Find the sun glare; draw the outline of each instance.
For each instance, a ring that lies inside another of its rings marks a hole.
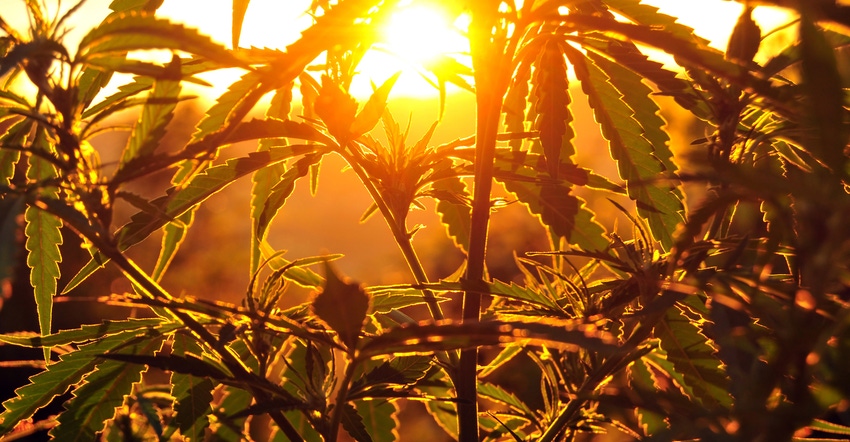
[[[362,60],[352,86],[352,92],[359,100],[371,95],[373,83],[380,84],[396,72],[403,72],[393,90],[393,96],[428,98],[437,97],[438,91],[422,76],[423,68],[443,54],[452,56],[463,62],[469,49],[465,34],[468,23],[468,16],[454,17],[440,8],[440,4],[450,4],[450,0],[443,2],[436,0],[406,0],[380,31],[380,42]],[[243,24],[240,46],[282,49],[300,37],[300,33],[311,24],[312,19],[307,12],[312,0],[251,0]],[[714,46],[723,49],[742,6],[735,2],[708,0],[697,9],[689,2],[669,0],[644,0],[645,3],[661,7],[661,11],[679,17],[680,22],[695,28],[698,34],[712,41]],[[224,45],[230,46],[232,0],[165,0],[158,13],[172,20],[198,29]],[[211,98],[220,94],[226,86],[236,80],[239,74],[237,69],[201,75],[204,79],[217,85],[216,89],[200,91]],[[787,20],[787,13],[773,8],[757,8],[755,17],[765,31]],[[105,5],[108,0],[92,0],[90,2]],[[11,11],[12,18],[16,18],[15,11]],[[166,53],[163,60],[170,59]],[[664,60],[663,54],[656,56]]]
[[[423,64],[427,63],[442,54],[449,54],[469,51],[462,29],[458,29],[449,17],[435,8],[422,5],[414,5],[395,12],[382,33],[388,50],[406,60]]]

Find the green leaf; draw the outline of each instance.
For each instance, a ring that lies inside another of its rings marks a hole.
[[[221,371],[218,367],[199,357],[189,354],[183,356],[173,355],[145,355],[126,353],[109,353],[101,355],[101,357],[122,362],[128,364],[145,365],[167,371],[191,375],[201,378],[208,378],[220,380],[228,378],[227,374]]]
[[[246,409],[251,405],[253,398],[251,394],[247,391],[236,387],[224,385],[216,392],[218,396],[224,397],[215,405],[215,419],[219,425],[213,426],[212,435],[213,440],[232,441],[240,441],[246,439],[245,422],[248,416],[230,417]]]
[[[128,99],[152,88],[154,83],[154,79],[147,77],[137,77],[133,78],[133,82],[122,85],[118,87],[118,91],[107,97],[95,105],[85,110],[82,117],[86,119],[98,114],[104,113],[108,114],[112,112],[104,112],[108,108],[116,108],[116,110],[124,108],[120,103],[126,103]]]
[[[431,195],[438,200],[436,207],[441,222],[445,227],[449,236],[457,247],[463,251],[468,251],[469,235],[471,224],[471,209],[470,205],[471,197],[464,182],[457,176],[436,181],[432,185]]]
[[[116,409],[124,404],[124,396],[131,393],[133,384],[140,381],[144,366],[127,364],[117,361],[106,361],[98,364],[96,370],[86,376],[82,384],[73,390],[73,398],[65,404],[66,410],[57,417],[58,425],[49,432],[54,441],[87,441],[96,440],[96,434],[102,431],[106,422],[114,416]],[[146,338],[132,344],[122,346],[120,351],[128,351],[136,355],[151,354],[161,347],[163,336],[158,336],[152,339]]]
[[[509,133],[517,133],[526,131],[526,121],[527,100],[529,93],[529,83],[531,72],[529,60],[521,59],[516,69],[509,88],[506,94],[503,107],[505,131]],[[512,151],[521,151],[524,139],[514,139],[509,141],[510,146]]]
[[[728,378],[720,361],[717,357],[713,343],[703,334],[698,325],[694,324],[683,312],[681,308],[677,306],[667,310],[664,317],[655,327],[655,334],[660,340],[661,347],[666,353],[666,359],[672,363],[675,371],[681,374],[682,387],[686,389],[685,394],[693,393],[693,397],[707,407],[712,408],[729,408],[732,404],[732,398],[728,390]],[[676,376],[675,372],[669,375]]]
[[[497,178],[497,180],[504,183],[507,190],[515,195],[534,215],[538,216],[542,223],[549,228],[554,235],[565,238],[570,244],[574,244],[586,250],[601,250],[607,247],[607,241],[604,236],[605,230],[594,218],[594,214],[584,205],[584,200],[571,194],[571,188],[561,184],[548,182],[523,181]]]
[[[555,312],[562,312],[562,309],[556,300],[550,298],[545,292],[541,292],[525,286],[521,286],[514,283],[507,284],[498,280],[493,280],[493,282],[488,282],[480,283],[476,290],[495,296],[499,296],[530,304],[534,306]],[[463,282],[456,283],[452,282],[442,281],[427,287],[433,290],[463,291],[471,289],[470,284]]]
[[[24,119],[11,125],[2,133],[0,133],[0,186],[8,186],[11,182],[15,175],[16,167],[19,163],[21,152],[17,150],[5,149],[4,146],[21,146],[27,138],[32,129],[34,123],[28,119]]]
[[[811,126],[811,130],[815,135],[815,141],[807,144],[809,151],[823,163],[831,167],[842,170],[846,160],[844,152],[850,132],[846,129],[847,112],[844,106],[844,94],[842,81],[834,51],[820,29],[808,17],[802,16],[800,24],[801,56],[803,81],[802,86],[807,96],[807,121]]]
[[[485,378],[495,372],[500,367],[525,350],[525,344],[521,343],[514,343],[506,345],[494,359],[485,366],[483,366],[479,372],[479,379]]]
[[[670,139],[668,133],[664,130],[666,123],[660,115],[661,111],[656,101],[652,99],[654,91],[644,83],[639,75],[632,72],[619,64],[597,55],[589,53],[588,58],[607,74],[613,86],[622,93],[622,99],[634,113],[634,118],[644,130],[642,134],[652,146],[654,156],[663,163],[666,172],[670,173],[675,172],[678,168],[673,161],[673,154],[669,147]]]
[[[225,66],[247,66],[224,47],[216,43],[209,37],[182,25],[176,24],[145,11],[129,11],[113,15],[87,33],[80,42],[78,52],[79,56],[86,58],[101,54],[116,53],[120,54],[135,50],[166,49],[191,53],[217,62]]]
[[[25,245],[28,252],[27,259],[27,264],[30,269],[30,283],[33,288],[38,314],[39,329],[42,335],[47,335],[51,333],[53,298],[57,293],[57,282],[60,276],[59,264],[62,260],[59,247],[63,241],[61,231],[62,221],[53,215],[33,206],[28,206],[25,212],[26,227],[25,232],[27,239]],[[56,170],[50,163],[35,156],[30,156],[27,178],[34,181],[40,181],[50,179],[56,176]],[[59,195],[55,188],[46,187],[41,190],[42,197],[55,198]],[[49,360],[49,349],[45,347],[44,352],[45,360]]]
[[[372,130],[381,118],[386,108],[388,96],[391,90],[398,78],[401,72],[397,72],[382,84],[370,97],[364,106],[356,116],[351,124],[350,132],[353,137],[357,137]]]
[[[546,162],[546,169],[552,178],[558,179],[559,169],[562,158],[565,162],[569,162],[569,158],[575,153],[572,144],[574,133],[571,127],[573,118],[569,108],[571,100],[568,87],[567,69],[563,54],[557,41],[551,40],[545,44],[536,64],[532,93],[537,98],[535,107],[536,115],[534,126],[540,132],[539,136]]]
[[[270,191],[264,203],[262,211],[256,221],[256,230],[255,234],[257,238],[265,238],[266,232],[271,222],[294,190],[297,180],[308,175],[312,166],[320,163],[324,154],[314,153],[309,154],[298,160],[281,176],[279,181]]]
[[[116,334],[86,345],[80,346],[76,351],[61,356],[59,362],[55,362],[48,365],[46,370],[30,378],[30,383],[16,390],[16,397],[8,400],[3,403],[5,410],[0,416],[0,435],[6,434],[12,430],[17,423],[32,416],[36,411],[50,403],[53,398],[64,393],[72,386],[78,383],[83,377],[94,369],[102,360],[97,359],[97,355],[135,339],[140,335],[138,331],[129,331]]]
[[[684,209],[679,191],[667,182],[663,173],[667,172],[654,147],[644,135],[644,128],[636,118],[635,113],[624,99],[622,94],[611,82],[609,76],[577,50],[565,44],[566,53],[572,64],[604,136],[608,140],[611,155],[617,162],[620,176],[627,181],[627,187],[630,198],[636,201],[638,213],[647,220],[653,234],[666,250],[670,250],[674,243],[672,234],[678,224],[684,221],[682,214]]]
[[[604,53],[622,67],[627,68],[641,77],[655,84],[662,94],[672,96],[677,103],[684,108],[689,110],[702,119],[707,120],[711,118],[710,111],[703,101],[697,99],[698,94],[689,83],[678,77],[676,72],[664,68],[663,64],[652,60],[641,52],[635,44],[630,42],[610,39],[589,39],[581,39],[582,45]]]
[[[0,334],[0,342],[7,344],[33,348],[58,346],[82,343],[129,331],[158,328],[160,333],[169,331],[179,326],[175,324],[163,324],[161,319],[157,318],[149,319],[131,319],[120,321],[104,321],[99,324],[85,325],[77,329],[65,330],[46,336],[31,336],[25,333],[17,334]]]
[[[456,441],[458,437],[457,408],[456,404],[452,400],[454,397],[454,389],[448,375],[440,368],[435,366],[421,382],[417,384],[416,389],[430,399],[425,403],[426,409],[437,424],[451,437]]]
[[[236,180],[259,169],[297,155],[312,151],[315,147],[300,145],[293,145],[273,149],[263,152],[253,152],[244,157],[231,159],[223,164],[211,167],[195,177],[184,186],[176,187],[169,190],[167,195],[156,199],[150,203],[159,209],[161,217],[145,212],[140,212],[133,216],[128,224],[122,226],[116,234],[119,246],[123,250],[139,242],[171,220],[185,213]]]
[[[416,305],[423,305],[427,302],[425,297],[420,290],[409,291],[396,291],[391,289],[383,291],[374,291],[370,289],[372,295],[371,299],[370,314],[386,314],[392,311],[397,310]],[[438,302],[448,301],[448,298],[436,297]]]
[[[517,441],[521,441],[526,440],[526,436],[519,429],[527,425],[530,421],[513,415],[508,414],[488,412],[489,414],[479,417],[479,425],[482,431],[482,439],[484,442],[512,440]],[[510,439],[506,438],[510,435]]]
[[[161,79],[154,82],[153,88],[147,99],[140,116],[134,127],[127,145],[122,155],[121,164],[125,165],[134,159],[151,156],[161,144],[168,123],[172,120],[181,88],[179,80],[170,79]],[[175,75],[179,78],[179,58],[175,56],[169,68],[177,71]]]
[[[182,243],[189,228],[192,224],[194,220],[194,216],[197,206],[175,218],[175,220],[166,224],[163,229],[163,234],[161,242],[160,251],[157,261],[151,276],[157,281],[161,280],[163,275],[175,256],[177,251]]]
[[[286,168],[281,162],[258,170],[252,177],[251,206],[252,234],[251,247],[251,264],[250,268],[251,274],[255,273],[260,266],[261,244],[266,239],[257,236],[258,226],[257,224],[272,188],[279,182]],[[275,91],[270,105],[266,111],[266,115],[269,120],[279,120],[283,121],[288,119],[291,108],[293,92],[293,84],[289,84]],[[267,150],[280,141],[276,139],[261,139],[258,145],[258,150],[262,151]]]
[[[192,141],[194,142],[202,140],[206,136],[228,126],[232,123],[229,119],[234,110],[243,104],[245,100],[250,94],[261,86],[262,75],[256,71],[250,71],[245,74],[237,81],[231,84],[226,92],[221,95],[213,106],[207,109],[205,117],[197,124],[197,130],[193,135]]]
[[[211,404],[213,400],[212,391],[216,385],[209,377],[200,377],[176,372],[172,372],[171,378],[172,392],[176,402],[174,406],[175,417],[170,423],[170,432],[178,430],[182,436],[191,440],[203,440],[205,430],[209,425],[208,415],[212,412]],[[171,347],[172,354],[184,357],[191,354],[201,354],[203,350],[196,340],[184,334],[175,334]]]
[[[393,442],[399,440],[399,435],[397,428],[399,423],[396,415],[398,408],[394,401],[384,400],[366,400],[354,401],[354,406],[362,420],[363,426],[374,442]]]
[[[358,413],[354,406],[348,403],[344,403],[342,406],[343,408],[341,422],[343,427],[354,440],[358,442],[371,442],[373,441],[364,423],[362,418]]]
[[[528,419],[534,419],[535,415],[533,411],[528,406],[512,393],[497,385],[485,382],[478,382],[477,391],[480,396],[495,402],[506,405],[516,412],[520,413]]]
[[[677,22],[677,18],[660,12],[659,8],[648,4],[644,4],[641,0],[606,0],[607,5],[622,15],[636,23],[662,29],[677,37],[691,41],[699,46],[707,46],[709,42],[695,34],[693,29],[689,27]]]
[[[366,318],[369,307],[370,297],[359,284],[342,281],[328,262],[325,263],[326,277],[325,284],[322,290],[313,301],[312,307],[315,314],[337,332],[340,340],[349,350],[353,351]]]
[[[368,396],[368,390],[376,388],[391,388],[396,389],[411,386],[426,375],[432,364],[432,357],[417,355],[411,356],[398,356],[391,359],[374,368],[352,383],[349,394],[349,398],[359,398]]]
[[[841,435],[850,436],[850,427],[826,421],[819,419],[815,419],[807,428],[817,431],[823,432],[831,434],[836,434]]]
[[[232,30],[231,43],[233,48],[238,48],[245,15],[249,6],[250,0],[233,0],[232,5]]]
[[[116,13],[131,11],[142,11],[155,12],[162,4],[163,0],[113,0],[109,6],[110,9]]]
[[[645,391],[650,392],[657,391],[658,386],[651,370],[647,364],[641,359],[634,361],[628,366],[628,370],[630,386],[637,391]],[[635,411],[638,419],[638,423],[646,436],[650,436],[669,428],[669,424],[666,421],[663,416],[656,412],[639,406]]]

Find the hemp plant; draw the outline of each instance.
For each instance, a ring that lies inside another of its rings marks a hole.
[[[770,54],[747,3],[725,51],[717,50],[683,24],[638,0],[418,1],[468,19],[469,54],[445,55],[420,69],[445,98],[448,82],[475,96],[476,113],[468,118],[468,136],[443,145],[431,142],[440,122],[418,136],[401,127],[390,111],[397,74],[374,86],[371,96],[360,104],[350,91],[362,58],[382,45],[380,30],[405,3],[399,0],[313,1],[308,12],[314,23],[282,50],[240,47],[240,35],[250,0],[233,0],[231,48],[156,13],[162,0],[113,0],[109,15],[70,48],[66,30],[84,0],[52,19],[42,1],[26,0],[30,28],[17,30],[0,15],[0,195],[4,209],[0,256],[26,256],[40,330],[0,335],[2,344],[44,349],[44,368],[2,405],[0,436],[28,436],[31,416],[68,392],[57,416],[35,424],[57,440],[338,440],[342,431],[357,441],[405,440],[407,427],[398,418],[401,403],[421,402],[430,417],[454,440],[583,440],[605,431],[638,440],[803,440],[814,431],[844,437],[850,388],[845,366],[850,354],[850,228],[848,137],[843,51],[850,43],[842,8],[827,2],[784,2],[797,39]],[[411,274],[409,284],[364,286],[340,275],[332,263],[339,255],[289,257],[269,243],[268,232],[298,184],[314,186],[325,157],[342,158],[374,202],[365,215],[382,217]],[[181,246],[202,204],[241,178],[250,179],[250,211],[230,214],[251,224],[250,261],[239,264],[251,277],[240,306],[213,301],[193,291],[192,280],[172,292],[160,284],[177,253],[202,265],[205,257]],[[515,259],[523,277],[511,282],[489,277],[486,260],[495,185],[502,186],[545,231],[551,247]],[[147,315],[57,331],[52,328],[53,302],[108,265],[121,271],[133,289],[101,300],[146,310]],[[450,278],[431,279],[414,244],[408,213],[430,199],[464,263]],[[221,69],[239,69],[240,77],[208,108],[187,143],[169,151],[163,140],[188,83],[206,84],[197,75]],[[662,101],[705,122],[706,136],[691,143],[691,166],[682,168],[661,110]],[[579,164],[576,130],[600,130],[615,174]],[[77,235],[91,257],[66,285],[57,284],[64,264],[59,249],[65,235]],[[621,237],[577,193],[607,196],[631,224],[632,235]],[[116,128],[111,117],[130,108],[138,115],[123,146],[100,145],[95,135]],[[499,384],[498,375],[519,361],[540,386],[532,395]],[[160,231],[159,257],[151,268],[136,263],[126,252]],[[146,198],[128,190],[164,172],[172,177],[158,197]],[[574,127],[575,100],[587,99],[597,127]],[[294,284],[314,292],[307,302],[287,309],[280,302]],[[705,184],[701,202],[684,205],[683,184]],[[160,63],[132,56],[144,50],[168,50],[172,60]],[[113,222],[116,202],[136,211],[124,224]],[[672,55],[676,69],[649,58],[647,48]],[[102,93],[118,72],[131,77],[112,94]],[[100,155],[122,149],[118,164],[103,168]],[[254,142],[256,150],[244,155],[229,146]],[[428,318],[417,318],[415,306],[426,306]]]

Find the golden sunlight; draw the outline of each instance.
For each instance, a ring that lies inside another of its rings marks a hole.
[[[447,12],[439,10],[439,1],[408,0],[392,17],[381,33],[381,42],[365,56],[359,67],[359,73],[352,85],[352,94],[361,99],[370,95],[373,83],[380,84],[396,72],[403,72],[393,90],[393,96],[401,96],[425,98],[437,96],[438,92],[423,76],[423,66],[442,54],[455,55],[468,53],[468,46],[464,34],[466,25],[464,16],[454,22]],[[242,47],[265,47],[281,49],[298,38],[302,30],[309,26],[312,20],[307,12],[312,0],[251,0],[244,21],[240,43]],[[695,28],[698,34],[712,42],[713,46],[723,49],[742,7],[741,3],[721,0],[707,0],[695,8],[693,3],[679,0],[644,0],[644,2],[660,8],[662,12],[679,17],[679,22]],[[221,43],[230,46],[232,0],[165,0],[159,12],[163,16],[199,29]],[[785,22],[787,16],[784,12],[771,8],[757,8],[754,16],[765,31]],[[207,81],[225,85],[237,79],[235,72],[222,72],[204,75]]]

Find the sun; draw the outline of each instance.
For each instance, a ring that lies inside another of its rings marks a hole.
[[[382,30],[382,35],[386,48],[392,53],[406,60],[417,63],[425,64],[440,55],[445,54],[468,52],[468,43],[461,28],[463,18],[452,20],[447,11],[443,11],[430,4],[412,4],[395,12]]]
[[[403,72],[394,89],[394,94],[413,97],[434,97],[438,95],[438,90],[434,88],[433,81],[426,80],[428,66],[438,61],[441,56],[450,56],[461,62],[469,52],[469,45],[465,33],[469,19],[464,15],[454,17],[447,11],[434,2],[404,2],[398,10],[392,13],[389,19],[379,31],[379,41],[375,46],[363,59],[358,70],[361,74],[352,85],[352,91],[355,95],[371,92],[371,81],[379,82],[396,72]]]

